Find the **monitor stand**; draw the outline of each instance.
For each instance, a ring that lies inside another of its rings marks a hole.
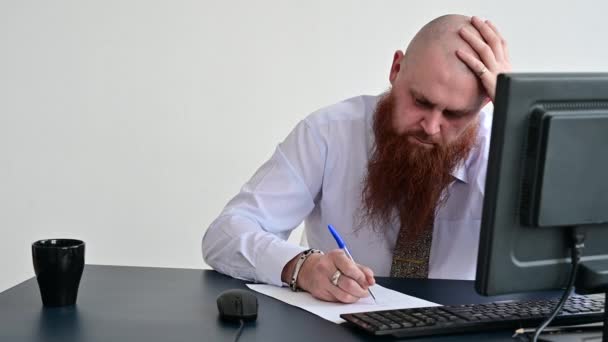
[[[585,226],[578,226],[566,226],[572,235],[572,247],[577,249],[572,251],[572,259],[577,253],[579,260],[578,268],[575,275],[576,276],[574,284],[577,293],[582,294],[589,294],[604,293],[604,312],[601,338],[596,332],[593,338],[589,339],[581,335],[577,338],[572,336],[570,340],[577,341],[597,341],[608,342],[608,259],[581,260],[581,251],[584,247],[585,233]],[[539,340],[546,341],[559,341],[562,339],[557,335],[553,337],[540,334]]]
[[[607,307],[608,301],[605,299],[608,298],[608,260],[592,260],[581,262],[577,272],[575,286],[577,293],[582,294],[605,293],[604,316],[601,335],[596,331],[592,332],[584,331],[573,333],[567,333],[554,335],[546,334],[541,334],[538,341],[549,341],[553,342],[570,341],[597,341],[608,342],[608,312]]]
[[[605,297],[603,327],[603,333],[602,342],[608,342],[608,292],[608,260],[593,260],[581,262],[577,274],[575,285],[577,292],[582,294],[599,293],[604,293]]]

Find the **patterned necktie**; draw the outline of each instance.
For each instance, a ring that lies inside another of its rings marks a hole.
[[[429,259],[432,240],[433,226],[431,222],[430,227],[423,232],[416,239],[406,238],[406,229],[401,229],[396,244],[391,267],[390,277],[407,278],[428,278]]]

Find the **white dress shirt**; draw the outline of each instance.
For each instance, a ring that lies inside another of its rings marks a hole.
[[[316,111],[300,122],[278,147],[270,159],[262,165],[236,196],[228,203],[218,218],[212,222],[201,241],[204,260],[217,271],[245,280],[282,285],[281,272],[286,263],[306,248],[286,241],[291,231],[304,221],[309,246],[326,252],[338,248],[327,227],[331,223],[339,232],[356,261],[371,268],[376,276],[389,276],[393,251],[400,227],[395,224],[379,233],[361,223],[362,183],[374,141],[372,123],[378,96],[358,96]],[[480,224],[491,124],[491,107],[485,107],[480,113],[480,126],[477,143],[464,163],[453,172],[455,180],[450,184],[448,201],[438,211],[435,219],[429,265],[429,277],[448,279],[475,279]]]

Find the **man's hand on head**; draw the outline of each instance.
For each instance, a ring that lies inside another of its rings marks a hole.
[[[498,74],[510,72],[511,66],[506,41],[501,35],[496,27],[488,20],[484,21],[478,17],[472,16],[471,21],[474,28],[478,31],[482,38],[471,32],[472,28],[468,27],[463,27],[459,32],[460,36],[475,50],[481,59],[471,54],[461,50],[456,51],[457,56],[479,77],[491,101],[494,102],[497,79]]]
[[[297,286],[303,290],[310,293],[315,298],[326,301],[333,302],[353,303],[360,299],[369,295],[368,288],[376,283],[375,281],[372,270],[365,266],[357,264],[348,258],[342,249],[337,249],[325,254],[313,254],[309,256],[301,267],[297,280]],[[292,269],[288,263],[285,270]],[[337,280],[332,284],[332,277]],[[336,276],[338,270],[341,272]]]

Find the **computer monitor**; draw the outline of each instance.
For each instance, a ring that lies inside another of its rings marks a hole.
[[[586,233],[576,288],[590,292],[604,292],[608,283],[608,74],[531,73],[527,74],[501,74],[498,78],[481,225],[476,282],[476,290],[482,295],[492,295],[539,290],[561,289],[566,287],[571,269],[570,254],[569,227],[581,227]]]

